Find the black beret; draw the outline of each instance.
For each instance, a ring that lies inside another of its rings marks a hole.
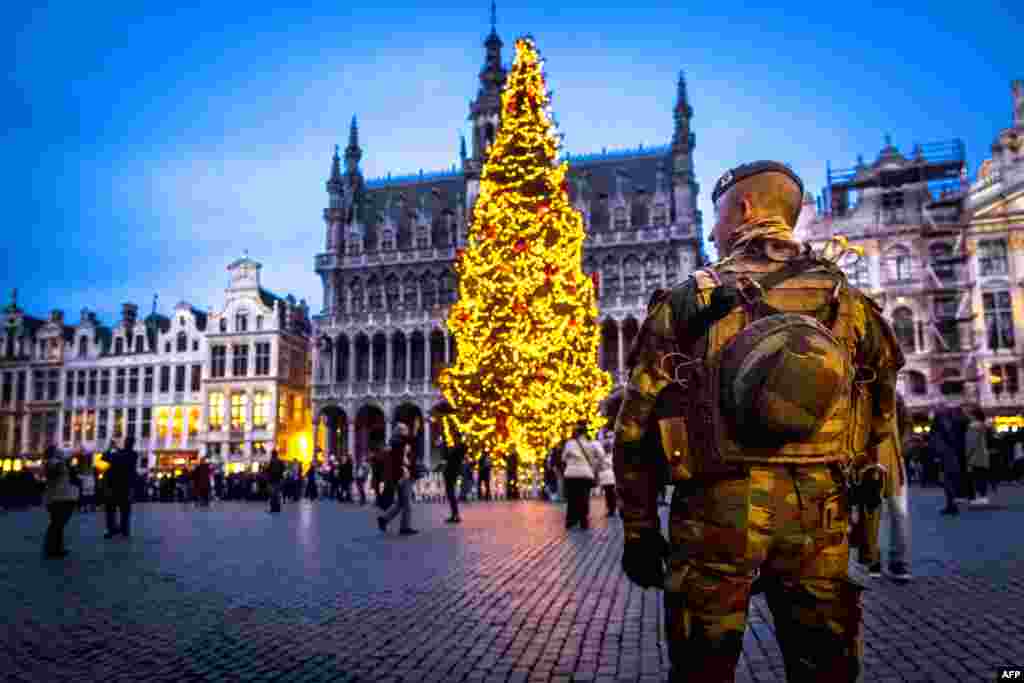
[[[739,181],[757,174],[767,172],[777,172],[785,174],[798,185],[801,198],[803,197],[804,186],[801,180],[791,168],[779,162],[761,160],[739,166],[725,172],[715,184],[712,194],[712,200],[715,204],[723,193]]]

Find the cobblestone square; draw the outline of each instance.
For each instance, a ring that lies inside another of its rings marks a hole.
[[[445,525],[446,506],[423,502],[414,507],[419,536],[382,535],[374,526],[374,508],[323,502],[291,504],[277,517],[257,503],[219,503],[207,511],[181,504],[136,505],[133,538],[104,541],[101,514],[75,514],[67,530],[72,555],[64,561],[43,560],[39,552],[47,515],[40,509],[0,515],[0,609],[4,615],[0,670],[7,681],[552,681],[663,681],[669,663],[659,635],[663,627],[659,592],[638,590],[620,573],[621,522],[601,518],[588,533],[563,530],[563,507],[534,501],[466,504],[462,526]],[[996,666],[1024,663],[1024,570],[1018,525],[1024,522],[1024,489],[1004,486],[989,509],[967,510],[957,519],[940,518],[941,496],[937,489],[912,489],[915,580],[906,587],[875,579],[867,596],[865,681],[990,681]],[[785,678],[764,602],[755,598],[737,681],[777,681]],[[591,515],[603,517],[603,504],[595,499]]]

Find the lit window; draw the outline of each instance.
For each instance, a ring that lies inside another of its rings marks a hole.
[[[209,412],[208,417],[209,429],[212,431],[219,431],[223,428],[224,420],[224,394],[221,392],[212,392],[209,396]]]
[[[247,395],[243,393],[237,393],[231,395],[231,429],[234,431],[240,431],[245,429],[246,423],[246,415]]]
[[[180,439],[183,433],[184,427],[184,411],[182,407],[179,406],[174,408],[172,422],[172,437],[175,439]]]
[[[199,408],[193,407],[188,410],[188,433],[189,437],[193,437],[197,435],[199,431],[199,426],[201,418],[201,414]]]
[[[253,425],[257,428],[265,428],[268,424],[270,396],[267,392],[255,392],[254,398],[253,415]]]
[[[156,411],[156,426],[157,436],[161,439],[166,438],[168,429],[168,421],[170,414],[169,408],[165,407],[158,407]]]
[[[1019,389],[1019,379],[1017,365],[1012,363],[1006,364],[995,364],[991,366],[990,373],[990,383],[993,394],[999,396],[1003,394],[1014,395],[1018,393]]]

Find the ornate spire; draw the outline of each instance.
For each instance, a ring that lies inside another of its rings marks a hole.
[[[677,98],[674,110],[674,117],[675,123],[672,143],[673,147],[693,147],[693,137],[690,133],[690,120],[693,114],[693,110],[688,101],[686,81],[684,72],[680,70],[677,83]]]
[[[358,165],[362,156],[362,152],[358,142],[358,129],[356,116],[353,115],[350,126],[349,141],[345,151],[345,156],[346,174],[353,175],[358,172]]]
[[[332,159],[331,171],[329,180],[332,181],[341,181],[341,176],[339,150],[337,143],[334,147],[334,153]]]
[[[496,7],[493,0],[491,6],[491,30],[484,44],[486,49],[485,63],[480,75],[481,83],[486,91],[490,86],[499,90],[504,77],[504,71],[501,64],[501,50],[503,43],[496,31]]]

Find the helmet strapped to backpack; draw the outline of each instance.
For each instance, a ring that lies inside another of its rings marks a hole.
[[[719,407],[735,442],[743,446],[769,447],[807,440],[817,433],[839,406],[841,397],[849,394],[853,378],[852,365],[846,349],[821,322],[808,315],[797,313],[776,313],[752,322],[724,345],[719,360]]]

